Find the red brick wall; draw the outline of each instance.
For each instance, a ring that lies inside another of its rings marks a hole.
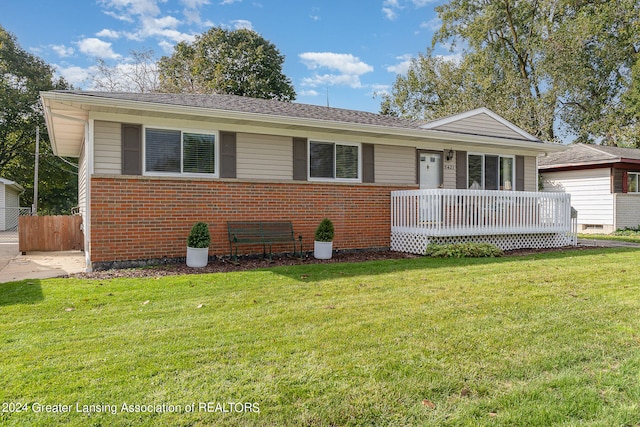
[[[292,220],[296,235],[303,234],[303,249],[312,251],[315,228],[324,216],[333,220],[335,230],[334,249],[356,249],[390,247],[390,192],[404,187],[310,183],[271,183],[170,179],[119,177],[93,177],[91,182],[91,259],[94,263],[186,257],[186,238],[193,223],[203,221],[208,223],[212,237],[210,255],[228,255],[229,249],[226,227],[226,221]],[[240,246],[241,253],[246,253],[248,248]]]

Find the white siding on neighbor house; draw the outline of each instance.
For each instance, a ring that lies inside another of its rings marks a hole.
[[[439,126],[434,129],[446,131],[462,133],[502,137],[519,139],[523,139],[523,136],[484,113],[462,119],[446,124]]]
[[[416,153],[416,149],[412,147],[408,147],[385,145],[375,145],[374,152],[374,160],[375,182],[382,184],[415,184],[417,180],[416,164],[417,160]]]
[[[115,122],[99,121],[95,121],[94,127],[95,131],[94,140],[94,172],[97,174],[121,174],[121,123]]]
[[[236,135],[237,175],[237,179],[293,180],[293,139],[290,137],[282,137],[266,135],[240,133]]]
[[[543,172],[544,191],[555,191],[571,193],[571,204],[578,212],[578,225],[599,225],[612,227],[614,223],[613,195],[611,191],[611,185],[610,168],[555,172]]]
[[[640,224],[640,193],[629,193],[625,194],[621,193],[616,193],[614,196],[614,206],[615,218],[614,229],[631,228],[637,228]]]

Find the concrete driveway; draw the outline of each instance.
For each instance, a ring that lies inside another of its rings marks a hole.
[[[85,272],[85,260],[84,253],[80,251],[50,252],[31,252],[26,255],[21,255],[18,250],[18,243],[0,243],[0,283],[30,279],[40,279],[67,276],[70,274]]]

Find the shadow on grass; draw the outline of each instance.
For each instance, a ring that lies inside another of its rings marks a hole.
[[[558,250],[519,255],[514,254],[496,258],[440,258],[422,257],[406,259],[391,259],[387,260],[339,263],[333,262],[295,265],[269,268],[268,270],[276,274],[282,275],[298,281],[320,280],[392,273],[413,270],[443,268],[455,268],[478,265],[514,263],[519,261],[540,260],[548,260],[589,256],[638,252],[640,248],[618,247],[614,248],[589,248]]]
[[[0,307],[5,306],[23,304],[33,304],[43,300],[44,298],[42,291],[41,285],[39,280],[24,280],[16,282],[0,283]]]

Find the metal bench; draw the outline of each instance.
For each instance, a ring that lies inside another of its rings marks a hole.
[[[269,260],[272,261],[272,244],[292,242],[293,254],[297,253],[295,236],[292,223],[290,221],[282,222],[275,221],[249,222],[227,222],[229,245],[230,243],[230,256],[236,263],[238,258],[237,254],[238,250],[238,245],[263,245],[263,257],[266,257],[266,253],[267,245],[269,248]],[[302,258],[302,235],[298,236],[300,257]],[[234,245],[235,247],[235,256],[234,253]]]

